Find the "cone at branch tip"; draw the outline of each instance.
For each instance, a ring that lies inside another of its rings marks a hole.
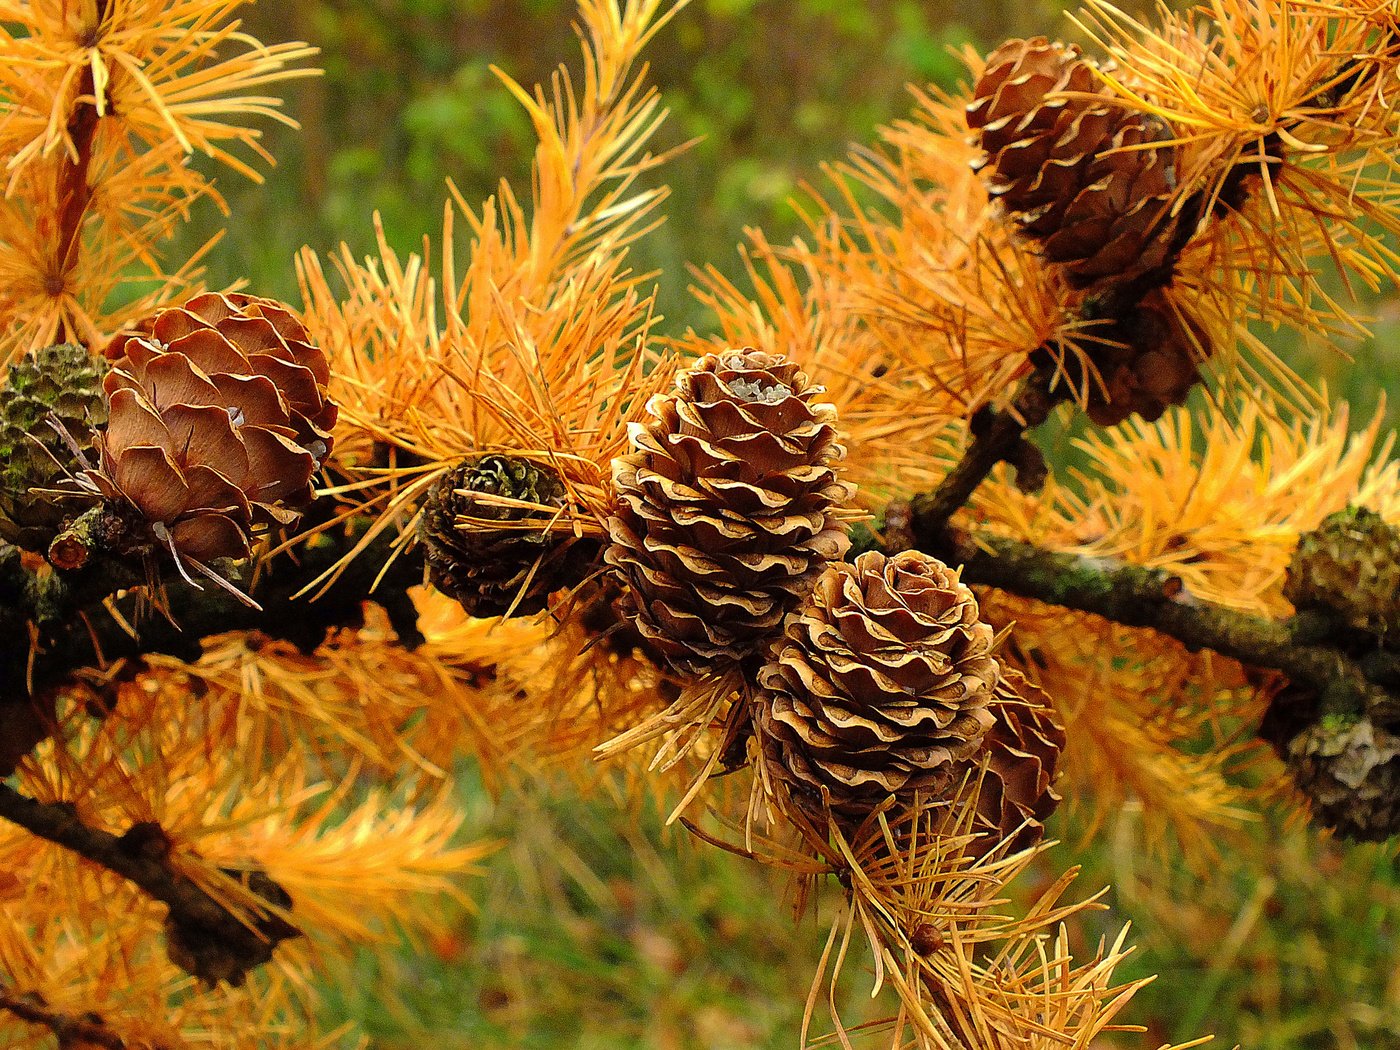
[[[1005,842],[1004,852],[1016,852],[1036,845],[1044,836],[1044,823],[1062,800],[1054,789],[1060,758],[1066,743],[1066,734],[1045,692],[1018,670],[1003,663],[991,710],[995,721],[983,739],[980,760],[987,764],[979,788],[974,830],[981,834],[969,849],[980,853]]]

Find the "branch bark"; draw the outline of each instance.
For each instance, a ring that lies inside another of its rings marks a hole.
[[[74,574],[46,574],[27,569],[14,548],[0,550],[0,698],[38,694],[62,682],[75,671],[149,653],[163,653],[189,659],[197,659],[203,638],[234,630],[258,630],[272,637],[290,640],[309,652],[322,642],[328,629],[359,623],[364,601],[374,601],[384,606],[402,643],[411,648],[422,642],[408,589],[423,580],[422,560],[416,552],[395,552],[392,529],[374,540],[317,596],[297,596],[352,550],[364,536],[364,526],[321,535],[290,554],[261,565],[252,593],[261,608],[255,608],[208,583],[196,587],[177,578],[164,580],[166,615],[155,614],[134,592],[114,599],[114,607],[126,621],[138,625],[134,637],[102,605],[115,589],[136,584],[137,577],[122,566],[96,565]],[[27,623],[39,627],[38,646],[32,653]]]
[[[46,292],[56,298],[74,290],[68,287],[70,276],[76,271],[82,247],[81,231],[92,199],[92,188],[89,182],[94,140],[101,117],[95,102],[96,88],[91,66],[83,70],[78,87],[78,99],[69,117],[66,130],[72,146],[72,154],[63,154],[57,174],[58,228],[50,271],[47,276]],[[71,321],[65,316],[62,341],[84,341],[84,333],[74,330]],[[92,33],[107,17],[109,0],[97,0]],[[92,100],[82,101],[85,96]]]
[[[104,604],[118,588],[135,586],[139,578],[129,567],[99,561],[72,574],[30,569],[16,549],[0,544],[0,778],[9,774],[21,758],[53,731],[53,695],[85,668],[111,668],[123,659],[138,661],[143,655],[161,653],[192,661],[200,657],[204,638],[236,630],[254,630],[313,651],[333,628],[360,624],[366,600],[383,606],[402,644],[412,649],[422,642],[409,589],[423,580],[422,558],[416,551],[395,552],[392,529],[376,539],[318,596],[297,596],[338,562],[364,538],[364,523],[319,537],[260,567],[253,593],[261,608],[252,607],[209,583],[200,588],[176,578],[164,581],[166,614],[156,613],[137,592],[111,598],[112,611]]]
[[[1050,391],[1051,373],[1039,370],[1030,375],[1010,407],[974,417],[972,427],[974,438],[961,459],[932,493],[919,496],[910,501],[910,527],[919,535],[935,535],[941,533],[953,515],[966,504],[975,490],[999,462],[1015,459],[1025,440],[1025,433],[1044,422],[1052,408],[1068,394],[1064,384],[1056,394]]]
[[[39,802],[0,782],[0,817],[126,879],[169,908],[166,923],[167,947],[173,962],[211,985],[221,980],[240,986],[249,970],[269,960],[278,943],[301,933],[294,926],[271,912],[246,916],[235,915],[184,874],[171,867],[164,833],[154,824],[137,824],[120,836],[84,824],[71,804]],[[245,882],[251,891],[286,910],[291,899],[264,875],[259,880],[255,874]]]
[[[1360,654],[1337,642],[1334,622],[1317,614],[1303,614],[1279,622],[1200,602],[1183,589],[1180,580],[1162,571],[1046,550],[1024,542],[993,536],[943,532],[915,536],[922,548],[963,568],[962,577],[965,583],[989,585],[1016,595],[1093,614],[1131,627],[1150,628],[1179,641],[1192,650],[1210,649],[1252,666],[1280,671],[1292,681],[1325,698],[1328,708],[1365,713],[1388,725],[1400,719],[1400,657],[1374,646]]]

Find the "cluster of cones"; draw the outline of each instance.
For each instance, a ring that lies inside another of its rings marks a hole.
[[[810,817],[855,826],[888,799],[947,799],[981,777],[977,819],[983,849],[1007,840],[1017,849],[1037,841],[1045,818],[1058,800],[1051,788],[1064,735],[1037,687],[995,659],[992,629],[979,619],[976,597],[945,564],[920,553],[866,553],[848,563],[844,516],[854,491],[837,473],[844,454],[833,407],[794,362],[749,350],[707,355],[679,374],[674,391],[648,404],[649,422],[633,427],[633,451],[613,463],[614,503],[600,550],[557,525],[568,504],[566,488],[547,464],[493,455],[471,460],[441,481],[426,504],[421,530],[433,579],[475,613],[536,611],[556,589],[587,577],[590,551],[609,569],[619,612],[637,642],[682,685],[742,680],[735,723],[753,727],[750,755],[763,765],[764,779]]]
[[[1038,38],[1008,41],[989,56],[967,111],[967,121],[984,151],[979,164],[986,173],[988,191],[1024,235],[1075,289],[1081,289],[1102,330],[1086,342],[1087,363],[1097,375],[1078,377],[1091,418],[1102,425],[1119,422],[1135,413],[1154,420],[1170,405],[1181,403],[1198,378],[1197,363],[1210,353],[1199,332],[1168,304],[1160,289],[1171,281],[1175,260],[1192,232],[1177,189],[1175,131],[1155,115],[1126,107],[1078,47]]]
[[[679,374],[674,392],[655,397],[633,432],[633,452],[613,463],[614,504],[602,537],[578,534],[568,485],[552,464],[503,454],[473,456],[440,478],[424,505],[419,527],[430,578],[476,616],[537,614],[560,592],[605,572],[635,641],[682,684],[741,679],[742,722],[754,730],[753,756],[796,805],[817,816],[856,823],[890,797],[949,798],[971,778],[985,777],[979,813],[988,842],[1033,840],[1056,798],[1050,788],[1063,736],[1033,685],[999,664],[973,594],[943,563],[920,553],[867,553],[848,563],[844,518],[855,490],[838,475],[844,454],[833,407],[794,362],[753,350],[707,355]],[[327,360],[292,313],[272,300],[208,293],[158,313],[112,341],[101,359],[76,346],[51,347],[14,366],[0,398],[0,440],[14,446],[0,492],[4,534],[66,568],[78,539],[110,556],[159,557],[212,574],[211,562],[246,558],[260,534],[293,524],[312,497],[312,480],[330,452],[337,407],[327,398]],[[33,500],[35,487],[65,498]]]
[[[1043,820],[1057,800],[1051,786],[1064,734],[1031,683],[1002,668],[993,654],[993,631],[979,619],[976,598],[946,565],[920,552],[864,553],[849,563],[842,514],[853,493],[837,472],[845,452],[835,426],[835,407],[817,400],[823,390],[786,359],[753,350],[709,355],[679,377],[676,393],[653,400],[650,424],[634,433],[635,452],[615,464],[616,511],[610,520],[607,559],[624,581],[627,610],[641,632],[678,677],[700,679],[738,671],[750,683],[742,701],[754,732],[751,750],[768,780],[810,816],[854,826],[892,796],[900,800],[949,798],[986,768],[977,812],[986,846],[1011,839],[1018,848],[1038,839]]]
[[[810,818],[856,825],[887,799],[949,798],[980,777],[976,822],[984,849],[1008,840],[1015,849],[1034,843],[1057,798],[1051,787],[1064,737],[1039,689],[994,658],[992,629],[980,620],[975,597],[942,562],[919,553],[865,553],[849,564],[843,519],[854,491],[838,474],[844,454],[833,408],[794,362],[758,350],[701,356],[646,407],[651,420],[633,427],[633,451],[613,463],[613,506],[601,542],[578,538],[569,527],[568,489],[549,463],[495,454],[470,459],[436,483],[419,522],[431,579],[477,616],[535,612],[604,567],[616,613],[631,639],[670,674],[681,689],[742,680],[734,724],[753,728],[750,756],[763,765],[763,777]]]
[[[988,843],[1033,840],[1056,797],[1050,787],[1064,736],[1034,685],[1000,665],[973,594],[943,563],[920,553],[867,553],[848,563],[844,518],[855,490],[838,475],[845,450],[823,390],[785,358],[751,350],[707,355],[679,374],[674,392],[656,396],[632,434],[633,452],[613,463],[614,506],[601,536],[579,535],[568,486],[552,464],[501,454],[472,456],[440,479],[422,508],[420,531],[430,578],[476,616],[538,613],[558,594],[604,572],[634,639],[680,683],[744,681],[737,704],[768,782],[808,813],[856,824],[888,798],[951,798],[969,779],[984,778],[979,814]],[[14,447],[0,493],[4,535],[48,555],[57,568],[74,567],[99,539],[105,555],[169,559],[212,576],[220,559],[246,559],[260,534],[292,525],[312,498],[312,480],[330,452],[337,408],[327,395],[327,360],[292,313],[273,301],[241,295],[206,294],[159,313],[113,340],[99,360],[77,345],[50,348],[15,366],[0,399],[0,439]],[[67,499],[29,499],[36,486]]]

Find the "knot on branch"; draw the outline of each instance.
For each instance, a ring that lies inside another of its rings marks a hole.
[[[165,923],[168,956],[177,966],[211,986],[223,981],[237,988],[244,983],[249,972],[269,961],[279,943],[300,935],[300,930],[279,915],[267,910],[243,918],[227,911],[211,919],[205,914],[188,914],[172,908]],[[283,913],[292,907],[292,897],[263,871],[236,871],[222,869],[254,895]]]
[[[248,915],[238,914],[170,863],[170,841],[161,826],[150,821],[137,823],[120,836],[85,824],[71,802],[40,802],[0,782],[0,817],[128,880],[169,909],[165,925],[168,955],[176,965],[211,985],[222,981],[239,987],[250,970],[268,961],[279,943],[301,933],[282,916],[293,906],[290,895],[263,871],[222,869],[223,873],[242,885],[252,899],[267,906],[253,908]]]

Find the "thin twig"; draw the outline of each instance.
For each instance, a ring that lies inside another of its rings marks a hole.
[[[52,263],[54,267],[48,278],[51,283],[47,291],[56,298],[64,292],[69,276],[76,271],[82,246],[81,232],[93,195],[89,182],[94,140],[101,117],[96,104],[96,89],[92,66],[83,69],[76,101],[66,128],[72,147],[71,155],[65,151],[62,155],[57,173],[58,231]],[[97,0],[93,31],[107,16],[109,0]],[[71,341],[81,340],[82,333],[70,329],[63,337]],[[65,319],[65,329],[72,328]]]
[[[933,493],[915,497],[910,503],[911,526],[918,535],[940,534],[955,513],[964,507],[976,489],[998,463],[1012,459],[1025,439],[1026,432],[1044,422],[1053,406],[1066,395],[1063,383],[1058,393],[1050,392],[1050,375],[1042,370],[1031,374],[1011,406],[974,417],[973,428],[974,438],[959,462],[948,474]]]
[[[6,1011],[25,1022],[47,1028],[57,1037],[60,1046],[84,1046],[99,1047],[105,1050],[129,1050],[129,1045],[122,1037],[108,1027],[99,1015],[89,1013],[78,1016],[69,1015],[52,1009],[36,994],[20,994],[0,982],[0,1010]],[[150,1050],[163,1050],[162,1046],[153,1044]]]

